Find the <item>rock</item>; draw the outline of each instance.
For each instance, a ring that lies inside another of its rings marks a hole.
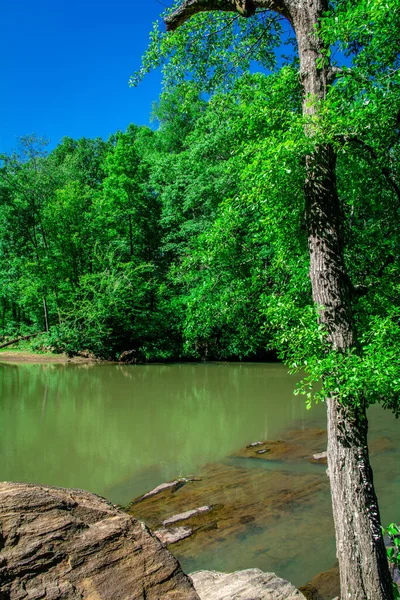
[[[138,502],[142,500],[156,495],[168,490],[172,491],[176,491],[182,487],[191,480],[188,479],[182,478],[169,482],[161,484],[138,499],[133,502]]]
[[[250,444],[236,452],[233,456],[237,458],[254,458],[271,461],[300,461],[311,456],[317,449],[326,447],[326,430],[314,428],[301,429],[303,430],[293,429],[289,430],[286,438],[279,440],[268,440],[261,442],[255,442]]]
[[[323,464],[327,464],[327,453],[325,450],[324,452],[318,453],[313,454],[312,458],[309,459],[309,462],[314,463]]]
[[[307,600],[330,600],[336,596],[338,596],[340,592],[340,579],[338,567],[336,566],[327,571],[320,573],[317,575],[303,587],[299,588]]]
[[[174,528],[166,529],[161,529],[153,532],[154,534],[163,544],[168,545],[173,544],[185,539],[193,534],[193,529],[190,527],[178,527]]]
[[[14,483],[0,483],[0,597],[9,600],[35,599],[52,600],[141,600],[145,597],[149,600],[199,600],[189,578],[182,571],[177,561],[148,530],[145,525],[119,510],[104,499],[84,491]]]
[[[196,590],[201,600],[304,600],[304,596],[290,583],[285,580],[278,577],[273,573],[265,573],[258,569],[249,569],[228,574],[214,571],[198,571],[190,575]]]
[[[173,545],[173,553],[185,564],[198,564],[198,557],[203,553],[212,556],[224,555],[230,557],[225,569],[234,571],[250,564],[262,568],[263,556],[268,553],[268,570],[280,573],[283,567],[287,569],[283,576],[290,579],[290,568],[286,563],[290,558],[308,566],[310,560],[305,557],[299,540],[306,539],[311,543],[313,535],[307,522],[295,521],[282,545],[282,529],[294,511],[304,505],[312,513],[320,508],[320,491],[328,498],[329,484],[322,469],[315,468],[309,473],[251,468],[240,466],[228,462],[205,465],[199,472],[199,480],[184,486],[173,494],[168,490],[128,506],[126,511],[144,521],[153,530],[161,530],[163,521],[195,507],[212,506],[212,511],[198,514],[178,524],[193,528],[193,534]],[[328,511],[319,512],[319,547],[332,543],[333,525],[328,503]],[[254,539],[250,547],[246,547],[246,565],[240,552],[232,553],[232,545],[250,536]],[[281,553],[277,552],[277,548],[283,549]]]
[[[189,519],[194,516],[201,514],[210,512],[213,508],[210,506],[203,506],[196,509],[186,511],[165,519],[162,523],[164,526],[168,526],[174,523],[185,520]]]
[[[138,361],[138,357],[137,350],[135,349],[134,349],[122,352],[120,356],[119,357],[119,361],[120,363],[129,364],[136,364]]]

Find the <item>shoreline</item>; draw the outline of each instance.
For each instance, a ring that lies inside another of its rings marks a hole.
[[[106,362],[95,358],[78,356],[70,357],[65,354],[55,354],[49,353],[43,354],[35,353],[31,351],[23,350],[7,350],[3,351],[0,351],[0,363],[4,362],[5,363],[46,364],[97,364]]]

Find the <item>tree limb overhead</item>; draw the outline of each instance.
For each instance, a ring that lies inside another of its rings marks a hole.
[[[232,12],[236,13],[244,17],[250,17],[254,15],[258,7],[266,10],[270,9],[285,16],[289,16],[288,5],[291,0],[195,0],[184,0],[180,6],[165,19],[167,31],[174,31],[178,28],[194,15],[198,13],[215,11]]]

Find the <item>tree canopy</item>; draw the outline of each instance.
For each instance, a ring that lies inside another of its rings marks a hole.
[[[153,113],[158,125],[154,130],[132,126],[106,140],[66,139],[49,154],[40,138],[23,138],[19,153],[0,157],[0,221],[1,333],[3,338],[46,331],[34,344],[72,353],[87,351],[106,359],[150,360],[267,357],[270,352],[304,375],[299,391],[306,394],[307,402],[328,400],[329,467],[343,589],[349,598],[374,600],[392,597],[368,455],[366,407],[377,402],[400,416],[400,268],[399,253],[400,167],[400,12],[397,0],[342,0],[301,3],[294,0],[177,0],[165,14],[166,32],[155,26],[141,68],[130,80],[135,86],[151,68],[162,66],[165,89]],[[362,549],[372,547],[373,567]],[[344,467],[349,475],[345,482],[340,473]]]

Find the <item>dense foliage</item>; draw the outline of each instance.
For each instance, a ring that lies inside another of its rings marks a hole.
[[[399,167],[400,136],[397,26],[381,2],[337,3],[335,21],[327,17],[321,34],[344,53],[351,54],[353,69],[342,68],[321,112],[313,141],[330,140],[337,149],[339,191],[342,204],[347,268],[351,278],[358,336],[358,351],[334,357],[327,349],[311,297],[304,215],[304,158],[312,141],[305,136],[296,59],[271,75],[245,73],[234,77],[226,88],[226,72],[219,72],[230,53],[233,39],[226,37],[225,55],[215,52],[212,32],[227,31],[228,15],[198,18],[194,27],[204,27],[201,45],[192,52],[208,54],[207,72],[199,75],[224,82],[219,91],[205,100],[199,95],[198,80],[191,81],[175,66],[183,61],[189,27],[167,63],[169,84],[154,113],[159,126],[154,130],[132,126],[124,133],[118,132],[107,141],[65,138],[54,150],[46,154],[44,142],[33,137],[22,139],[20,151],[2,158],[0,173],[0,334],[6,339],[49,330],[34,343],[73,354],[87,350],[102,358],[117,358],[126,353],[135,360],[254,357],[273,350],[294,369],[306,370],[302,391],[308,392],[314,381],[324,378],[326,389],[335,389],[341,398],[360,391],[369,402],[379,400],[397,412],[399,349],[399,224],[400,196]],[[263,67],[273,67],[273,51],[281,26],[278,18],[263,41],[247,21],[235,20],[239,38],[254,39]],[[172,53],[168,36],[160,41],[154,33],[154,48],[163,45],[157,60]],[[230,77],[236,66],[232,57],[227,71]],[[260,15],[260,28],[271,16]],[[367,11],[374,4],[373,18]],[[156,59],[149,54],[149,66]]]

